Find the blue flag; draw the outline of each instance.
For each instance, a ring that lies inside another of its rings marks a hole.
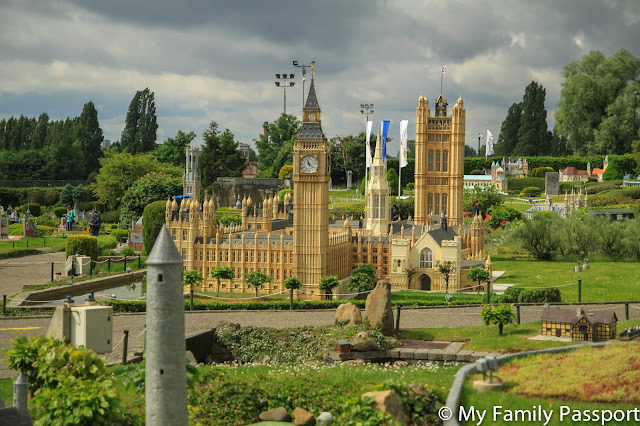
[[[383,121],[382,130],[382,157],[384,162],[386,163],[386,143],[387,135],[389,128],[390,121],[389,120],[385,120]]]

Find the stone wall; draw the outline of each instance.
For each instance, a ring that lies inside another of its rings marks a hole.
[[[225,207],[235,207],[238,195],[242,199],[245,194],[248,198],[250,196],[254,205],[261,205],[266,196],[271,196],[285,188],[285,180],[279,179],[257,179],[235,178],[218,178],[214,187],[213,196],[216,201],[216,208]]]

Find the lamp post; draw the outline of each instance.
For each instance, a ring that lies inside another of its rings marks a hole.
[[[635,127],[636,121],[636,102],[639,95],[640,97],[640,92],[636,91],[632,94],[634,95],[634,111],[633,126],[632,141],[635,140],[636,136],[636,125]]]
[[[480,156],[481,140],[483,137],[483,135],[479,133],[478,136],[478,147],[477,154],[478,158]]]
[[[283,88],[284,92],[284,103],[283,114],[286,114],[286,91],[287,87],[293,87],[295,83],[295,82],[289,80],[294,78],[295,74],[288,74],[284,73],[286,74],[275,74],[276,78],[280,80],[275,82],[275,86]]]
[[[304,87],[305,83],[306,67],[312,67],[315,63],[316,62],[312,60],[311,65],[299,65],[298,61],[294,60],[292,65],[298,68],[302,68],[302,76],[303,74],[302,80],[303,84],[302,103],[304,109],[305,101],[305,92]]]

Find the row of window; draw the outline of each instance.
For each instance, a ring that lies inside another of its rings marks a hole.
[[[371,205],[372,217],[374,219],[379,219],[377,218],[383,219],[386,217],[385,206],[386,199],[385,195],[374,194],[371,198],[372,206]]]
[[[449,142],[450,140],[450,134],[428,134],[428,142]]]
[[[448,172],[448,151],[446,150],[442,151],[438,150],[432,151],[434,150],[428,150],[428,171],[437,171]],[[435,154],[435,168],[434,165],[434,152]]]
[[[445,193],[441,194],[427,194],[427,212],[430,212],[434,214],[446,214],[447,210],[448,202],[448,194]]]
[[[427,184],[430,185],[448,185],[448,178],[444,177],[430,177],[428,178],[427,179]]]

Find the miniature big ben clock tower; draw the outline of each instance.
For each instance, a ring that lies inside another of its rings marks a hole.
[[[301,129],[293,148],[293,197],[294,201],[293,234],[294,243],[293,274],[301,280],[306,295],[319,294],[317,286],[321,278],[326,276],[328,252],[328,187],[330,175],[329,149],[321,125],[321,113],[315,90],[313,64],[312,66],[312,79],[306,102],[303,108],[303,117]]]

